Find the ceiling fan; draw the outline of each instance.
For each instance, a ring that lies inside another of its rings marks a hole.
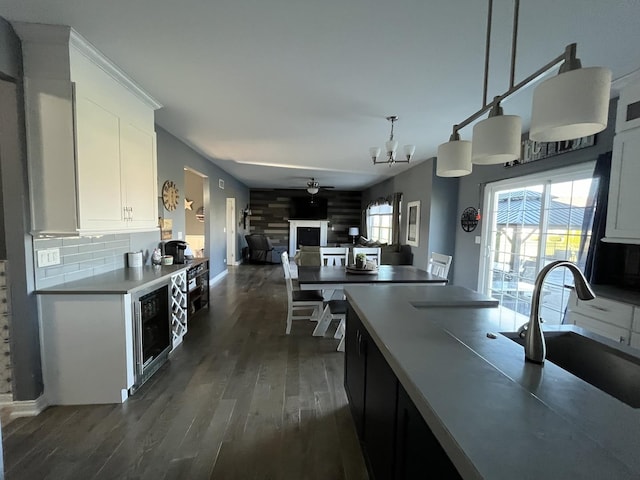
[[[319,182],[317,182],[313,177],[307,182],[307,186],[306,191],[312,196],[318,193],[320,189],[328,189],[335,188],[332,186],[320,186]]]

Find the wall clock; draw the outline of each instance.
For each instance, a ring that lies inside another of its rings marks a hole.
[[[164,182],[162,189],[162,198],[164,207],[171,212],[177,208],[179,196],[178,193],[178,189],[173,181],[168,180]]]

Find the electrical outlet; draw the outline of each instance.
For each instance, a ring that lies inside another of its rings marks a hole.
[[[481,244],[481,236],[475,236],[475,244]]]
[[[58,265],[61,263],[60,254],[60,248],[49,248],[51,249],[39,250],[37,251],[38,267],[44,267]]]
[[[183,236],[183,232],[179,231],[178,230],[177,235],[178,240],[182,240]]]

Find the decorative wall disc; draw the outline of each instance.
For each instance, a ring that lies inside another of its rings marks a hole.
[[[478,210],[473,207],[467,207],[463,212],[461,216],[461,223],[462,229],[466,232],[471,232],[475,230],[478,224]]]

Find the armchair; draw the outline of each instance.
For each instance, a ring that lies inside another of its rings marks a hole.
[[[272,244],[268,236],[263,234],[251,234],[245,236],[249,251],[249,262],[254,263],[281,263],[281,256],[282,252],[286,251],[286,247],[277,247]]]

